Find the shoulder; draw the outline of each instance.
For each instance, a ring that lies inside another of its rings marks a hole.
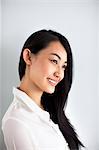
[[[13,101],[10,105],[4,116],[2,120],[2,126],[6,126],[4,125],[7,124],[10,122],[11,123],[15,122],[19,122],[25,124],[29,124],[27,123],[38,121],[38,118],[35,113],[28,108],[25,104],[17,101]]]

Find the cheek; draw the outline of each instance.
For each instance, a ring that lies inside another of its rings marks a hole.
[[[44,60],[45,59],[38,61],[37,62],[32,64],[31,69],[31,74],[37,76],[38,78],[38,76],[42,78],[47,77],[51,75],[52,75],[52,74],[55,70],[55,69],[51,63],[47,60],[46,59]]]
[[[44,76],[48,76],[48,75],[52,74],[52,73],[54,69],[51,64],[47,61],[44,61],[40,63],[38,67],[39,67],[40,73],[44,74],[42,75]]]
[[[51,74],[52,73],[52,69],[47,65],[43,64],[45,65],[43,65],[39,68],[42,70],[39,72],[41,72],[43,76],[47,76]]]

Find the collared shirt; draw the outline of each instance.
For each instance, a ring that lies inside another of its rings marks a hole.
[[[24,92],[14,87],[13,90],[14,97],[13,101],[9,107],[2,120],[2,128],[5,142],[7,149],[8,150],[69,150],[68,145],[61,132],[57,124],[54,123],[50,118],[50,114],[46,111],[42,109]]]

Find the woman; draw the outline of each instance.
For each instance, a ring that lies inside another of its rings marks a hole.
[[[20,58],[19,65],[19,70],[20,84],[17,88],[13,88],[14,99],[8,110],[5,115],[2,122],[2,128],[7,149],[8,150],[69,150],[67,149],[74,150],[78,150],[83,145],[78,138],[72,126],[66,116],[64,111],[64,107],[67,101],[68,94],[70,90],[72,82],[72,55],[70,46],[67,40],[64,36],[59,33],[55,32],[51,30],[41,30],[32,34],[26,41],[23,47]]]

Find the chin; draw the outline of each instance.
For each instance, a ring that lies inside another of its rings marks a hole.
[[[54,93],[55,89],[56,88],[52,88],[45,91],[45,92],[50,94]]]

